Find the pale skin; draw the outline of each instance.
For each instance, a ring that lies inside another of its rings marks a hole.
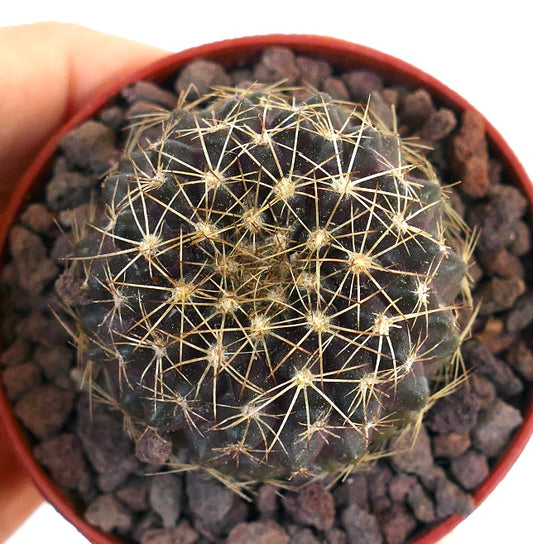
[[[105,34],[72,24],[48,23],[35,24],[0,28],[0,211],[4,209],[10,191],[44,143],[65,120],[80,108],[87,99],[100,87],[111,81],[122,78],[165,55],[164,51],[144,44]]]

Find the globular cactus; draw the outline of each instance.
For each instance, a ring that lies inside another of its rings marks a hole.
[[[172,440],[186,467],[201,468],[235,481],[278,481],[343,473],[382,450],[393,429],[418,421],[447,382],[432,378],[450,374],[466,331],[459,324],[457,298],[467,285],[468,243],[433,170],[394,130],[383,127],[370,106],[336,101],[324,94],[278,87],[252,86],[246,89],[222,89],[171,111],[139,118],[131,130],[129,145],[116,169],[107,176],[95,206],[95,221],[83,230],[68,272],[82,277],[85,301],[77,307],[79,355],[95,391],[121,408],[135,434],[148,428]]]

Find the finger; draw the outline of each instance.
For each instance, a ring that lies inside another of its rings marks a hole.
[[[0,127],[0,199],[4,201],[9,190],[27,167],[32,158],[50,135],[101,86],[117,78],[121,78],[164,55],[164,51],[129,40],[97,32],[77,25],[54,23],[39,23],[32,25],[0,28]]]

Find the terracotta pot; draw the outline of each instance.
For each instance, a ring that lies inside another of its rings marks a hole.
[[[131,76],[104,89],[62,127],[48,142],[14,190],[0,229],[0,250],[5,246],[7,231],[34,188],[38,185],[46,173],[60,139],[70,130],[112,99],[122,87],[140,79],[159,80],[194,59],[200,57],[213,59],[228,66],[257,57],[259,50],[269,46],[288,46],[297,52],[326,59],[339,69],[360,68],[374,70],[380,73],[390,82],[404,83],[411,87],[422,87],[427,89],[437,102],[459,113],[474,109],[468,102],[434,78],[409,64],[390,56],[363,46],[336,39],[309,35],[270,35],[241,38],[214,43],[190,49],[164,58],[140,70]],[[66,496],[48,477],[44,471],[33,459],[23,432],[19,427],[4,394],[0,389],[0,413],[9,441],[13,446],[16,455],[43,495],[50,502],[92,542],[98,544],[117,542],[87,524],[68,500]],[[533,392],[530,388],[523,424],[515,433],[512,440],[493,469],[488,479],[474,495],[476,505],[480,504],[502,479],[516,460],[533,432]],[[521,164],[498,132],[487,122],[487,132],[492,152],[501,161],[508,179],[522,189],[533,208],[533,186]],[[409,544],[428,544],[436,542],[451,530],[462,520],[462,516],[454,516],[425,533],[411,540]],[[16,472],[16,467],[5,467],[1,466],[0,481],[5,482],[5,470]],[[16,499],[8,495],[1,500],[3,504]]]

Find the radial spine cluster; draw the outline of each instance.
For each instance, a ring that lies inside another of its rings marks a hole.
[[[354,466],[383,452],[392,430],[419,420],[445,383],[434,376],[453,375],[464,330],[458,325],[458,299],[467,286],[468,244],[434,171],[395,131],[382,126],[372,113],[372,106],[335,101],[325,94],[278,87],[252,86],[246,89],[220,89],[192,103],[182,102],[176,110],[137,119],[128,147],[115,170],[106,177],[96,204],[95,221],[83,229],[69,271],[82,277],[86,301],[77,307],[79,356],[94,392],[119,406],[136,434],[148,428],[173,440],[184,466],[208,470],[237,481],[287,481],[348,472]]]

